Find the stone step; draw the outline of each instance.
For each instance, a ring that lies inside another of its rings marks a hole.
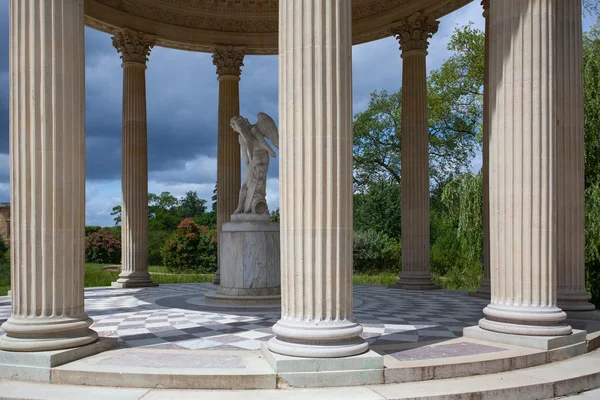
[[[113,400],[132,400],[136,399],[153,400],[173,399],[184,400],[200,398],[204,400],[282,400],[390,400],[413,399],[443,400],[482,399],[522,400],[551,399],[580,393],[600,387],[600,350],[568,360],[521,370],[480,376],[396,384],[377,385],[349,388],[305,389],[280,389],[243,391],[227,390],[189,390],[123,389],[10,381],[0,381],[0,393],[3,399],[49,399],[82,398],[89,400],[109,398]],[[582,394],[583,398],[593,398],[597,391],[590,394]]]
[[[107,352],[52,369],[51,382],[58,384],[83,384],[93,386],[144,388],[209,389],[267,389],[276,387],[276,374],[259,351],[228,351],[206,350],[198,351],[144,348],[142,349],[123,349]]]

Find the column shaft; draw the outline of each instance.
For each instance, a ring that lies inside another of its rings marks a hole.
[[[217,174],[217,245],[219,249],[222,227],[223,223],[229,222],[237,206],[241,184],[241,160],[240,147],[237,133],[230,127],[231,119],[239,114],[239,84],[245,53],[243,49],[230,46],[220,46],[213,49],[213,63],[216,67],[219,83],[218,135]],[[218,268],[213,280],[213,284],[220,284],[220,259],[218,259]]]
[[[558,172],[557,188],[558,192],[558,304],[564,311],[591,311],[595,309],[585,288],[585,250],[584,227],[585,220],[584,207],[585,200],[584,165],[584,120],[583,95],[582,12],[581,0],[565,0],[557,3],[557,106],[558,122],[557,126]]]
[[[391,287],[415,290],[437,289],[441,287],[432,282],[429,266],[430,236],[429,168],[429,153],[426,58],[427,54],[428,39],[437,31],[438,23],[421,14],[416,14],[401,22],[397,36],[401,45],[403,62],[402,81],[402,125],[401,148],[402,176],[401,186],[402,191],[402,270],[399,281]]]
[[[113,283],[113,287],[140,287],[155,286],[148,271],[148,163],[146,93],[146,66],[147,56],[153,43],[152,39],[142,33],[128,30],[124,30],[113,37],[114,46],[122,53],[123,83],[122,147],[122,269],[117,282]]]
[[[369,345],[359,338],[363,328],[352,321],[352,119],[351,6],[349,2],[334,0],[309,0],[301,2],[280,2],[279,72],[280,92],[279,110],[281,139],[280,164],[282,291],[282,319],[272,328],[277,336],[268,343],[270,351],[287,355],[307,357],[337,357],[354,355],[367,351]]]
[[[83,0],[10,0],[10,112],[11,216],[12,316],[1,326],[7,335],[0,337],[0,349],[16,351],[46,351],[81,346],[95,341],[98,335],[88,328],[93,321],[84,313],[84,293],[85,159],[85,84]]]
[[[490,232],[492,299],[490,305],[484,309],[486,317],[480,321],[480,328],[503,333],[534,335],[563,335],[571,333],[571,327],[561,323],[567,316],[556,306],[557,286],[556,280],[557,256],[557,207],[556,100],[555,96],[556,80],[555,50],[556,40],[555,6],[559,0],[493,0],[490,5],[490,87],[491,113],[489,142]]]
[[[239,114],[239,75],[221,75],[219,81],[218,139],[217,194],[217,210],[218,246],[220,241],[221,230],[223,223],[229,222],[231,217],[237,206],[241,182],[241,164],[240,147],[237,135],[230,126],[231,118]],[[213,283],[220,284],[220,259],[219,266]]]
[[[490,211],[489,202],[489,142],[490,120],[490,82],[489,78],[490,62],[490,35],[489,0],[483,0],[482,3],[484,9],[485,27],[485,44],[484,67],[484,84],[483,107],[483,138],[482,154],[483,202],[483,278],[477,291],[480,295],[488,297],[491,295],[490,268],[490,230],[489,215]]]

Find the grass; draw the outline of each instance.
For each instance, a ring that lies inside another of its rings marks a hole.
[[[112,271],[102,270],[103,265],[93,264],[85,264],[85,287],[95,287],[110,286],[112,281],[113,282],[118,279],[119,271]]]
[[[393,272],[386,272],[373,275],[367,274],[353,274],[353,284],[376,285],[387,285],[395,283],[398,279],[398,274]]]
[[[211,283],[214,276],[213,274],[173,274],[168,272],[165,266],[150,266],[149,270],[152,276],[152,280],[157,283],[162,284],[197,283]],[[102,270],[103,265],[97,264],[85,264],[85,287],[100,287],[109,286],[118,279],[119,271]],[[355,274],[353,278],[354,284],[378,285],[387,285],[397,282],[397,273],[389,272],[387,273],[381,273],[373,275],[365,274]],[[0,286],[0,296],[4,296],[10,288],[9,286]]]

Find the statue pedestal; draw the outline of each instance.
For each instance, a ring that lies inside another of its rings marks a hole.
[[[270,222],[269,215],[245,214],[233,214],[230,222],[223,224],[220,239],[220,252],[221,278],[219,291],[205,294],[207,299],[219,301],[237,301],[280,302],[280,242],[279,223]]]

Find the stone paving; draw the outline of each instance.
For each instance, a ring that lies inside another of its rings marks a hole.
[[[263,306],[258,308],[240,307],[223,307],[207,304],[203,293],[216,290],[216,286],[209,284],[181,284],[137,289],[94,288],[85,290],[86,313],[96,321],[92,327],[103,337],[118,337],[120,348],[135,348],[235,350],[258,350],[263,342],[274,336],[271,328],[281,316],[277,306]],[[461,336],[463,328],[477,324],[488,301],[467,296],[463,293],[443,290],[410,292],[380,286],[356,285],[354,289],[354,317],[365,328],[362,337],[369,341],[370,345],[396,357],[395,351],[389,350],[396,345],[454,338]],[[0,297],[0,324],[10,316],[10,297]],[[458,352],[486,353],[497,349],[469,349],[452,347],[444,350],[451,354]],[[433,355],[408,353],[396,355],[400,359],[428,358]]]

